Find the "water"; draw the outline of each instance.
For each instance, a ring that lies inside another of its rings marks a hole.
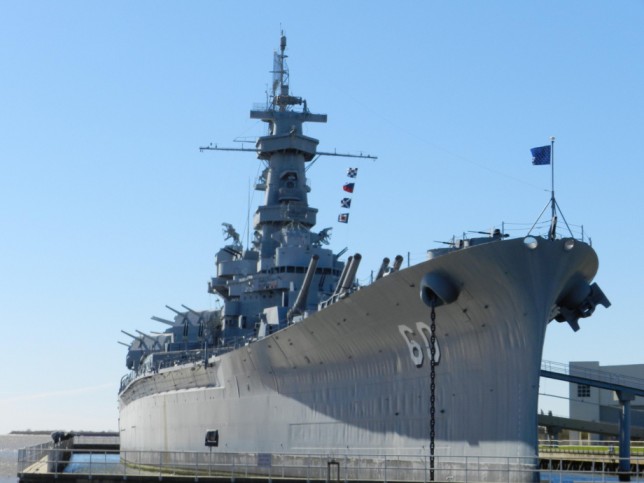
[[[26,447],[41,444],[52,440],[49,435],[28,435],[6,434],[0,436],[0,483],[15,483],[18,481],[17,474],[17,467],[18,449]]]
[[[89,474],[93,472],[97,474],[124,474],[124,469],[120,462],[120,454],[73,454],[63,473],[74,473]]]

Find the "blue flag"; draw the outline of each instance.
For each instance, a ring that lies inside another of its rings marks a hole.
[[[546,146],[531,148],[531,152],[533,157],[532,164],[535,165],[547,165],[551,164],[551,145]]]

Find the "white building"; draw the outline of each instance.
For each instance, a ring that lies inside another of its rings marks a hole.
[[[621,406],[615,392],[586,385],[569,383],[569,418],[578,420],[618,424]],[[628,386],[641,386],[644,382],[644,364],[603,366],[598,361],[587,361],[585,362],[569,362],[569,368],[570,374],[591,379],[598,379],[607,380],[607,375],[612,383]],[[632,426],[644,427],[644,397],[636,397],[631,403],[631,420]],[[601,436],[577,431],[570,431],[570,439],[579,441],[586,440],[599,440]]]

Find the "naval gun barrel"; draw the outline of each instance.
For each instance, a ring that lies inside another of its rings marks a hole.
[[[351,265],[353,260],[353,256],[349,256],[344,266],[337,284],[335,289],[332,295],[332,297],[340,293],[345,278],[350,266]]]
[[[395,259],[392,271],[398,271],[402,265],[404,259],[401,255],[397,255],[395,258]]]
[[[143,338],[148,339],[155,340],[155,338],[150,335],[143,332],[139,330],[137,330],[135,331],[143,337]]]
[[[191,313],[195,315],[199,316],[202,315],[198,312],[190,308],[183,304],[180,305]]]
[[[289,320],[296,314],[301,314],[305,307],[311,283],[316,270],[319,257],[316,253],[311,258],[301,287],[296,300],[293,306],[289,311],[286,318]]]
[[[376,277],[376,281],[377,280],[383,277],[388,266],[390,262],[390,259],[386,256],[383,260]]]
[[[185,314],[175,309],[174,308],[167,305],[165,305],[165,307],[175,313],[175,314],[185,316]]]
[[[141,341],[141,338],[125,331],[123,330],[121,330],[122,333],[132,338],[132,339]]]
[[[348,269],[345,277],[342,283],[340,293],[346,292],[352,285],[356,275],[361,259],[361,255],[357,252],[353,257]]]
[[[175,322],[155,316],[152,316],[151,319],[158,322],[166,324],[171,326],[175,326],[176,324]]]
[[[150,350],[148,346],[145,342],[145,337],[139,337],[129,333],[123,330],[121,330],[122,333],[126,335],[139,342],[140,346],[141,347],[146,350]]]

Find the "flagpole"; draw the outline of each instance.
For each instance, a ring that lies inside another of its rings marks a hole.
[[[556,203],[555,199],[554,180],[554,145],[555,137],[551,135],[550,139],[551,143],[551,191],[552,215],[552,219],[554,219],[556,215]]]

